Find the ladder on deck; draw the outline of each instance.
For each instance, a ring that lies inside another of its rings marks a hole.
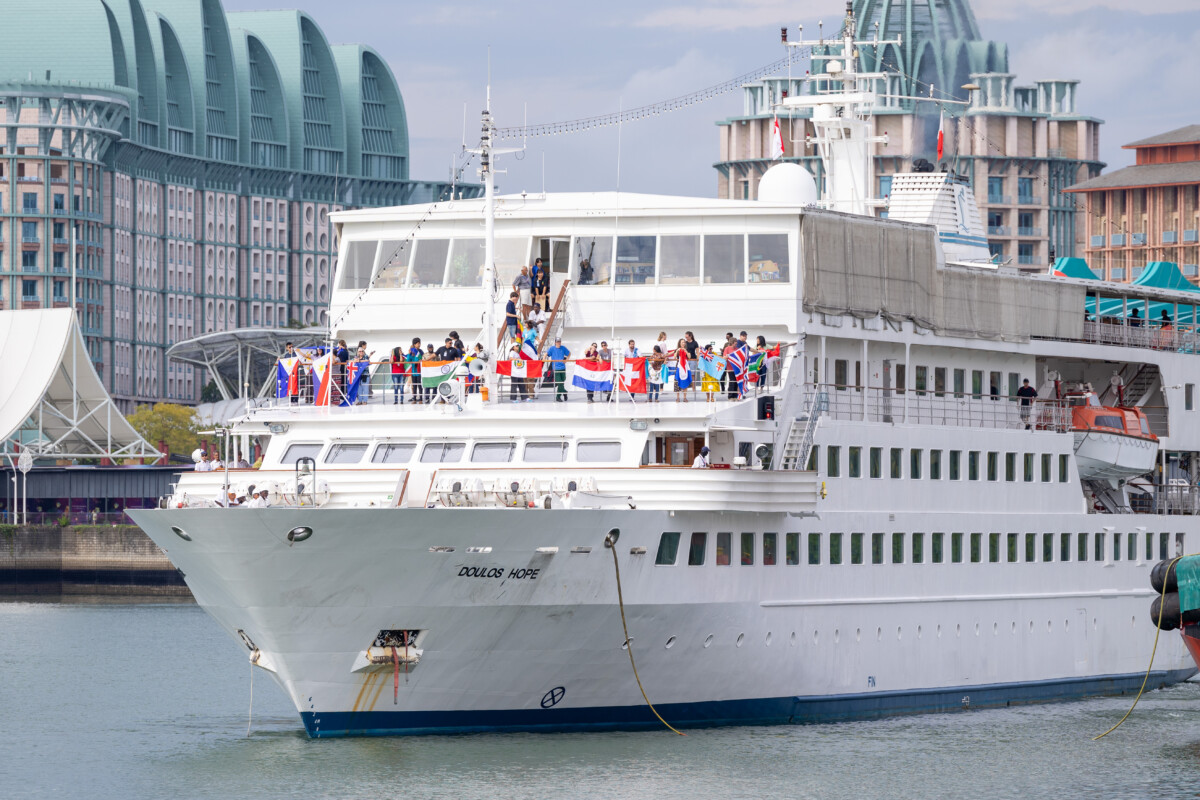
[[[804,412],[793,421],[785,445],[781,468],[785,470],[801,470],[806,468],[812,448],[818,422],[822,413],[828,410],[828,394],[824,392],[814,392],[809,398]]]

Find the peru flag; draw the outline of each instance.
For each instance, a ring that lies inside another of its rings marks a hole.
[[[497,361],[496,366],[497,374],[518,378],[537,378],[542,376],[543,370],[543,362],[539,360],[515,360]]]

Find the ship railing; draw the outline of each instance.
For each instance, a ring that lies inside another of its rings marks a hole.
[[[121,525],[134,524],[124,511],[104,512],[78,511],[32,511],[24,512],[18,511],[0,510],[0,524],[15,524],[20,520],[22,524],[48,526]]]
[[[1136,490],[1129,493],[1129,506],[1133,513],[1149,513],[1163,515],[1200,515],[1200,487],[1188,484],[1170,485],[1144,485],[1135,483]]]
[[[361,381],[357,387],[348,386],[349,371],[343,365],[333,365],[328,406],[393,406],[434,403],[439,399],[436,387],[423,385],[417,363],[404,363],[399,372],[393,373],[391,361],[370,361],[370,377]],[[715,388],[709,383],[698,359],[688,360],[691,382],[689,388],[676,393],[674,370],[660,389],[660,402],[684,401],[705,402],[710,387],[713,401],[728,401],[750,398],[779,389],[783,381],[784,361],[795,344],[785,343],[780,346],[781,355],[765,359],[763,369],[739,382],[724,374],[716,382]],[[543,354],[538,377],[515,377],[497,374],[496,387],[499,401],[553,402],[559,394],[552,361]],[[293,394],[284,386],[279,386],[276,397],[264,399],[258,407],[280,408],[314,405],[315,383],[311,375],[302,369]],[[611,360],[614,385],[613,390],[599,389],[592,391],[594,401],[647,401],[647,392],[631,393],[616,386],[616,377],[626,371],[623,354],[613,352]],[[587,402],[585,391],[574,385],[574,369],[581,358],[568,358],[563,382],[568,402]],[[465,395],[479,394],[485,383],[484,378],[473,375],[466,366],[459,371]],[[675,361],[669,360],[668,365],[673,368]],[[424,367],[430,362],[419,362]]]
[[[1065,401],[1054,399],[1035,399],[1028,405],[1023,405],[1020,397],[1000,395],[979,395],[944,391],[904,389],[831,384],[809,385],[805,388],[810,403],[814,394],[823,393],[827,395],[827,414],[831,419],[937,426],[1065,432],[1071,428],[1071,413]]]
[[[1039,338],[1056,338],[1063,341],[1073,341],[1114,346],[1169,351],[1192,354],[1200,352],[1200,326],[1189,324],[1174,325],[1152,320],[1148,323],[1140,319],[1128,320],[1123,324],[1121,318],[1103,316],[1098,319],[1086,319],[1083,324],[1082,337],[1078,339],[1059,337],[1034,337]]]

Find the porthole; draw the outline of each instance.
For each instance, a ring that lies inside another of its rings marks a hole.
[[[313,533],[313,528],[306,526],[298,526],[288,531],[287,538],[290,543],[303,542],[311,537]]]
[[[182,539],[186,541],[191,541],[192,537],[182,529],[176,526],[171,526],[172,532]]]
[[[740,633],[737,638],[735,644],[739,648],[743,645],[745,637],[745,633]]]
[[[770,646],[772,642],[773,637],[772,632],[768,631],[765,637],[765,645]]]
[[[676,636],[672,636],[665,642],[665,648],[670,649],[675,644],[676,640]]]
[[[710,635],[708,635],[703,644],[703,647],[707,648],[711,646],[714,637],[711,633]]]

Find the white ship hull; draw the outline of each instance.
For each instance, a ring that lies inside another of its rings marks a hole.
[[[1147,619],[1149,563],[936,563],[889,565],[860,564],[786,564],[782,533],[808,529],[788,514],[594,510],[501,512],[473,509],[272,509],[266,510],[176,509],[130,512],[183,572],[199,603],[236,637],[240,630],[258,648],[257,660],[290,695],[311,736],[510,730],[637,728],[658,725],[641,698],[624,648],[611,552],[602,545],[607,530],[620,529],[617,550],[632,645],[646,692],[666,719],[677,726],[822,721],[1070,698],[1138,689],[1155,634]],[[778,531],[781,551],[776,565],[715,564],[655,566],[655,554],[662,531],[684,531],[680,562],[686,563],[686,531]],[[825,529],[884,530],[885,526],[970,531],[968,516],[930,514],[917,524],[913,515],[828,514]],[[363,653],[381,629],[421,629],[420,664],[363,668]],[[1196,669],[1176,636],[1160,641],[1151,688],[1186,679]],[[286,533],[300,524],[314,529],[310,539],[289,544]],[[1095,514],[1054,523],[1093,528]],[[1104,523],[1138,525],[1134,518],[1107,517]],[[1036,530],[1036,517],[1006,520]]]

